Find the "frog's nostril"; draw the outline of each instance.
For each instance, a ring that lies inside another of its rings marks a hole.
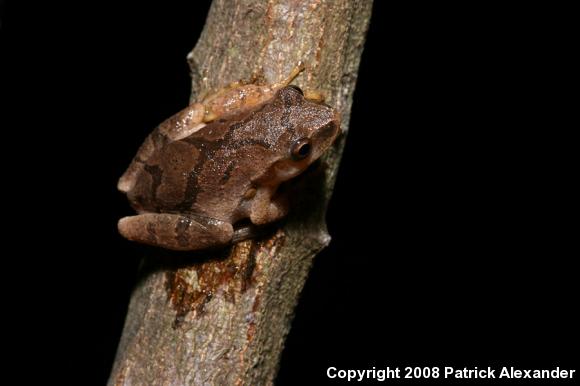
[[[336,136],[335,135],[337,131],[337,123],[333,121],[331,121],[320,129],[319,134],[322,139],[330,138],[334,136]]]

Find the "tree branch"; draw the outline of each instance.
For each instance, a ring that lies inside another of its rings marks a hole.
[[[177,260],[170,252],[152,249],[153,256],[145,259],[141,279],[133,294],[109,385],[194,384],[252,385],[273,384],[279,359],[297,300],[315,255],[330,242],[324,219],[344,143],[344,135],[331,152],[323,157],[321,166],[299,180],[290,215],[283,225],[262,239],[241,242],[227,251],[181,254]],[[257,74],[261,82],[273,83],[285,77],[299,61],[304,61],[307,70],[294,81],[303,89],[323,91],[327,103],[342,113],[342,129],[346,132],[358,67],[372,6],[372,0],[214,0],[199,42],[188,56],[192,77],[192,102],[200,95],[238,80],[248,80]]]

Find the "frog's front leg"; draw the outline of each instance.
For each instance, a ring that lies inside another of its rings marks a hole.
[[[226,245],[231,242],[233,235],[233,228],[230,223],[207,217],[159,213],[148,213],[122,218],[118,224],[119,232],[125,237],[130,240],[174,250],[197,250]]]
[[[274,222],[286,216],[289,210],[289,203],[287,197],[283,195],[279,195],[273,198],[273,191],[266,188],[262,188],[257,191],[252,203],[250,215],[250,219],[254,225],[261,225]]]

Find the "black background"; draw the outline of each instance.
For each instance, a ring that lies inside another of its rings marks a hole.
[[[523,6],[391,5],[377,1],[362,59],[346,149],[327,219],[333,243],[317,257],[301,298],[283,356],[277,384],[324,383],[326,367],[367,368],[394,365],[516,366],[529,367],[576,366],[571,349],[578,349],[577,272],[572,263],[577,259],[577,152],[568,116],[578,108],[570,98],[578,93],[571,83],[575,45],[570,42],[573,28],[570,10]],[[104,384],[110,371],[140,257],[148,253],[147,247],[131,244],[116,234],[116,219],[132,212],[115,185],[143,138],[156,124],[188,104],[189,78],[185,57],[199,36],[210,2],[118,2],[32,3],[20,0],[2,5],[2,95],[3,169],[6,212],[17,212],[6,218],[4,280],[6,318],[19,329],[6,329],[20,341],[10,352],[15,364],[33,363],[32,371],[14,373],[23,380],[35,375],[64,384]]]

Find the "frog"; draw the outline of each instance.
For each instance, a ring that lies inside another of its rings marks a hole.
[[[126,194],[131,205],[138,214],[121,218],[118,223],[118,230],[122,236],[132,241],[176,251],[192,251],[224,247],[238,241],[238,234],[252,234],[241,230],[244,223],[257,227],[277,222],[286,216],[290,210],[287,190],[278,188],[301,174],[333,145],[340,132],[340,114],[326,103],[318,92],[306,92],[290,82],[305,68],[300,62],[286,78],[276,83],[263,85],[236,82],[192,104],[163,122],[147,137],[128,168],[118,182],[118,189]]]

